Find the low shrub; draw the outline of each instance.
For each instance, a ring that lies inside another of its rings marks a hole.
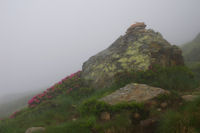
[[[194,75],[190,69],[184,66],[163,67],[158,66],[154,66],[150,69],[146,71],[137,71],[125,72],[119,73],[115,75],[115,83],[119,85],[119,86],[123,86],[129,83],[133,82],[147,84],[153,86],[160,87],[164,89],[174,90],[173,89],[179,90],[186,89],[190,89],[194,88],[198,86],[198,82],[195,79]]]

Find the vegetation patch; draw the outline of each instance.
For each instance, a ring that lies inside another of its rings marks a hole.
[[[125,85],[133,82],[137,83],[141,83],[146,84],[153,86],[158,87],[165,89],[172,90],[179,90],[192,89],[198,87],[199,83],[195,79],[193,72],[188,68],[184,66],[163,67],[158,66],[151,66],[149,70],[145,71],[139,71],[123,72],[116,74],[115,77],[116,81],[114,82],[116,83],[120,86],[125,86]]]
[[[160,123],[158,127],[158,133],[199,133],[200,131],[200,126],[199,128],[200,120],[200,98],[199,98],[195,100],[195,101],[187,103],[177,111],[175,111],[171,110],[167,112],[163,115],[161,121],[160,119]]]

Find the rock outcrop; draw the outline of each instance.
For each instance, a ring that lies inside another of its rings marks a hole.
[[[158,96],[159,95],[164,94],[168,94],[169,92],[163,89],[155,87],[153,87],[143,84],[131,83],[133,84],[129,84],[124,87],[119,89],[112,93],[100,99],[100,101],[103,101],[109,104],[114,105],[118,103],[129,102],[134,102],[132,101],[139,102],[145,102],[154,98]]]
[[[81,77],[86,81],[84,82],[92,85],[97,88],[107,87],[112,83],[114,75],[119,72],[136,70],[134,71],[145,71],[150,67],[155,64],[160,64],[158,65],[164,66],[183,65],[184,63],[181,50],[177,47],[172,45],[163,38],[161,34],[150,29],[145,29],[146,25],[143,23],[136,23],[131,26],[127,31],[125,35],[118,38],[111,46],[97,54],[93,56],[87,61],[83,64],[82,69],[82,73]]]

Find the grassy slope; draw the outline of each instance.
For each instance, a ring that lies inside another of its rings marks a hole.
[[[95,90],[89,87],[84,85],[79,76],[75,76],[62,82],[57,84],[45,94],[48,94],[48,96],[40,98],[40,103],[32,103],[35,105],[32,108],[28,107],[13,115],[12,118],[8,118],[0,121],[0,132],[5,133],[24,133],[26,129],[30,127],[41,126],[46,127],[45,133],[61,133],[65,132],[76,133],[105,132],[106,130],[110,130],[113,132],[129,133],[134,131],[139,132],[141,128],[137,127],[140,120],[145,119],[152,116],[158,116],[164,112],[157,111],[161,102],[168,102],[171,108],[176,108],[180,98],[179,96],[161,96],[157,101],[158,105],[154,106],[156,107],[149,108],[149,105],[140,104],[132,103],[125,103],[114,106],[111,106],[101,102],[95,101],[99,98],[106,95],[130,82],[151,83],[156,86],[159,86],[168,89],[177,89],[179,90],[186,86],[194,84],[193,80],[194,80],[190,73],[186,68],[174,67],[175,68],[153,69],[146,72],[140,72],[138,73],[134,72],[130,75],[124,74],[117,75],[116,82],[118,84],[113,84],[113,87]],[[100,114],[102,111],[106,111],[110,112],[112,117],[110,121],[102,121],[100,118]],[[138,119],[133,118],[133,114],[137,112],[142,116]],[[176,78],[176,81],[170,81],[174,78]],[[160,83],[155,81],[163,81]],[[48,98],[49,96],[53,96],[52,98]],[[150,129],[155,131],[155,128]],[[68,91],[72,89],[72,91]]]

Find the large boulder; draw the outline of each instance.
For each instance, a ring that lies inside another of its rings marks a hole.
[[[133,70],[138,71],[144,71],[151,67],[152,65],[157,64],[163,66],[183,65],[184,63],[181,50],[177,47],[172,45],[163,38],[161,34],[150,29],[145,29],[146,25],[143,23],[136,23],[131,26],[126,32],[125,36],[120,36],[111,46],[97,54],[93,56],[87,61],[83,64],[82,69],[82,73],[81,77],[85,80],[85,83],[92,85],[97,88],[107,87],[112,84],[113,78],[116,73],[125,71],[128,72]]]
[[[163,89],[146,85],[144,84],[131,83],[131,84],[126,85],[125,87],[121,88],[110,94],[100,99],[100,101],[103,101],[109,104],[114,105],[119,103],[128,102],[146,102],[162,94],[169,94],[169,92]]]

